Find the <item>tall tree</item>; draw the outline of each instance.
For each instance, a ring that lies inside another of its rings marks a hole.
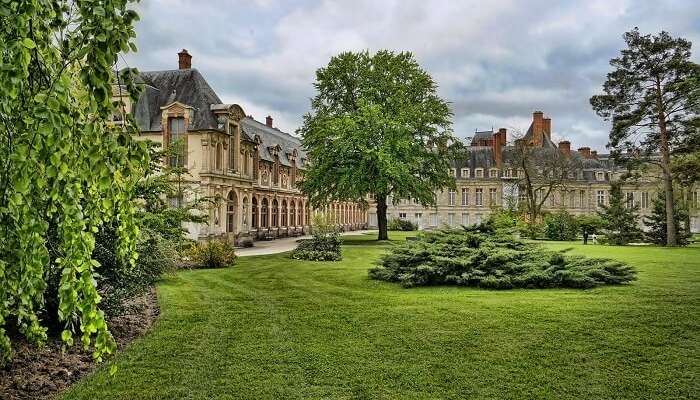
[[[301,186],[316,208],[335,200],[350,200],[365,203],[368,196],[373,196],[377,204],[379,240],[388,240],[386,212],[388,196],[392,196],[394,202],[404,199],[413,199],[427,207],[436,203],[435,191],[447,187],[454,187],[454,179],[450,174],[449,163],[451,148],[456,142],[451,129],[451,113],[447,103],[437,95],[437,85],[426,71],[422,70],[411,53],[382,51],[373,54],[346,52],[332,58],[327,66],[317,70],[315,86],[317,93],[311,102],[311,111],[305,115],[300,132],[309,157],[310,167]]]
[[[691,42],[682,38],[675,38],[663,31],[658,36],[642,35],[637,28],[623,35],[628,48],[622,50],[620,56],[609,61],[614,70],[609,73],[603,87],[603,94],[593,96],[590,100],[592,106],[599,116],[612,122],[609,145],[619,160],[625,160],[621,155],[624,150],[632,150],[631,154],[638,155],[626,160],[658,163],[662,173],[667,221],[667,245],[674,246],[678,244],[674,218],[674,198],[671,168],[671,155],[675,147],[684,142],[689,133],[688,122],[697,118],[698,102],[700,98],[700,87],[697,83],[700,75],[700,66],[691,61]]]
[[[638,206],[630,202],[623,198],[622,187],[621,181],[611,182],[610,194],[608,204],[601,205],[602,210],[597,213],[602,220],[605,231],[606,239],[609,243],[617,245],[625,245],[641,238],[642,233],[638,225]]]
[[[667,243],[667,224],[665,202],[662,196],[658,196],[653,199],[652,206],[652,214],[643,218],[645,224],[648,229],[645,233],[647,240],[655,244],[664,245]],[[674,221],[676,222],[676,235],[679,245],[687,245],[689,236],[688,232],[682,224],[683,220],[687,219],[687,214],[686,208],[682,207],[675,207]]]
[[[0,175],[0,362],[9,358],[11,349],[6,327],[10,324],[31,341],[39,343],[46,339],[46,331],[38,315],[44,307],[48,276],[55,270],[60,274],[58,316],[63,325],[61,339],[70,344],[77,333],[86,349],[93,344],[95,358],[114,351],[115,345],[100,309],[94,270],[98,264],[92,257],[96,233],[103,224],[112,223],[117,225],[118,255],[129,262],[135,262],[134,246],[138,232],[134,217],[133,192],[149,161],[145,145],[131,140],[131,133],[136,132],[134,118],[128,117],[123,125],[113,125],[110,118],[119,108],[111,101],[113,69],[119,53],[133,49],[134,23],[138,17],[129,7],[130,0],[99,2],[87,0],[26,0],[0,3]],[[134,96],[139,93],[132,79],[132,71],[127,70],[118,77]],[[57,246],[48,249],[47,243],[52,236]]]

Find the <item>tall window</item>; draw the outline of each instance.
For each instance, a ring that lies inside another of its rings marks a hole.
[[[294,200],[291,200],[289,204],[290,224],[292,226],[297,226],[296,213],[296,205]]]
[[[305,225],[310,225],[310,208],[308,204],[308,202],[305,206]]]
[[[238,166],[236,163],[236,157],[235,148],[236,150],[235,141],[235,127],[233,124],[229,124],[229,132],[230,136],[229,136],[228,159],[228,169],[233,170],[238,170]]]
[[[437,226],[438,224],[438,217],[437,213],[434,213],[430,214],[430,225],[433,226]]]
[[[645,209],[648,207],[649,203],[649,193],[647,192],[642,192],[641,195],[641,208]]]
[[[242,227],[243,231],[248,230],[248,198],[244,197],[242,201],[242,216],[241,214],[242,222]]]
[[[258,227],[258,203],[257,198],[253,197],[251,201],[251,205],[252,209],[251,211],[252,215],[252,219],[251,224],[253,229],[259,228]]]
[[[469,215],[465,213],[463,214],[462,215],[462,225],[466,226],[469,225]]]
[[[455,204],[455,199],[456,195],[455,190],[451,189],[449,191],[449,204],[450,206],[454,206]]]
[[[273,199],[271,209],[271,226],[274,227],[278,226],[278,214],[279,210],[278,207],[279,207],[278,203],[276,199]]]
[[[469,189],[467,188],[462,188],[461,195],[461,204],[464,206],[468,205],[469,201]]]
[[[215,164],[215,169],[219,171],[223,169],[222,163],[222,159],[223,147],[221,143],[218,143],[216,147]]]
[[[288,219],[287,221],[288,215],[287,204],[286,200],[282,200],[281,219],[281,226],[286,227],[288,224]]]
[[[581,208],[585,208],[586,207],[585,198],[585,190],[580,190],[579,193],[579,205]]]
[[[492,205],[496,205],[497,201],[497,189],[495,188],[490,188],[489,191],[489,204]]]
[[[232,189],[228,194],[227,201],[227,214],[226,219],[227,217],[226,231],[231,233],[235,232],[235,221],[236,217],[235,213],[237,204],[236,201],[236,197],[235,193]]]
[[[476,188],[475,191],[475,204],[478,206],[483,206],[483,188]]]
[[[262,199],[261,206],[260,214],[261,218],[261,227],[265,228],[268,227],[268,200],[265,198]]]
[[[626,195],[626,207],[628,208],[632,208],[634,205],[634,192],[627,192]]]
[[[606,205],[605,192],[604,190],[597,190],[596,198],[597,200],[597,205],[599,206]]]
[[[184,118],[179,117],[177,118],[170,118],[168,121],[168,128],[169,132],[168,139],[168,143],[171,152],[170,159],[170,167],[184,167],[186,160],[186,136]]]
[[[448,225],[450,226],[454,226],[455,224],[455,214],[451,213],[449,213],[448,216]]]

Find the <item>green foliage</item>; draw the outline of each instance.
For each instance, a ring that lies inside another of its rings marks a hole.
[[[635,279],[635,270],[621,262],[605,259],[569,256],[562,252],[548,251],[537,244],[517,239],[508,231],[494,229],[487,225],[479,225],[459,230],[446,230],[422,235],[418,241],[409,241],[391,248],[390,252],[382,257],[378,266],[369,271],[370,278],[399,283],[405,287],[436,285],[450,285],[473,286],[491,289],[570,287],[572,288],[589,288],[605,284],[623,284]]]
[[[667,237],[666,208],[664,198],[660,196],[656,196],[653,200],[652,214],[643,218],[645,224],[648,229],[643,235],[649,242],[663,246],[667,245]],[[682,221],[688,218],[687,211],[681,207],[674,208],[674,216],[677,241],[677,245],[687,245],[691,234],[685,230]]]
[[[516,228],[517,224],[520,219],[520,216],[518,212],[512,209],[493,209],[485,223],[496,229],[507,229]]]
[[[547,214],[544,218],[544,236],[549,240],[566,241],[575,240],[579,230],[578,221],[573,215],[564,210]]]
[[[233,266],[237,257],[233,245],[224,240],[212,240],[207,242],[196,243],[191,250],[191,257],[196,266],[202,268],[223,268]]]
[[[612,182],[610,192],[609,204],[599,206],[603,209],[597,213],[603,222],[603,227],[605,234],[605,242],[609,244],[620,245],[625,245],[642,238],[642,233],[638,225],[638,216],[636,213],[639,207],[635,205],[628,205],[623,198],[620,182]]]
[[[135,247],[138,234],[132,199],[136,182],[142,177],[148,161],[145,145],[134,142],[130,135],[138,130],[132,118],[125,115],[123,127],[114,126],[109,122],[118,105],[111,102],[112,82],[115,78],[136,98],[139,89],[133,83],[133,71],[127,69],[116,78],[111,72],[119,53],[135,49],[133,24],[139,16],[129,8],[130,0],[117,0],[99,3],[83,0],[67,1],[0,1],[0,42],[3,46],[0,61],[0,218],[0,338],[0,362],[9,360],[11,347],[6,332],[7,325],[12,323],[31,343],[43,343],[47,333],[37,316],[44,306],[48,278],[57,276],[57,315],[63,325],[61,339],[72,345],[74,334],[79,334],[85,349],[93,345],[96,359],[113,352],[115,345],[100,309],[95,270],[100,264],[92,258],[96,233],[103,224],[115,224],[117,256],[133,266],[136,259]],[[48,249],[50,230],[55,240],[56,248]]]
[[[300,240],[297,248],[290,253],[290,258],[299,260],[320,261],[338,261],[342,260],[341,249],[342,240],[331,216],[327,214],[318,213],[313,216],[312,224],[313,226],[313,237],[309,239]]]
[[[418,225],[408,220],[397,218],[390,218],[388,222],[388,230],[393,231],[414,231],[418,229]]]
[[[418,64],[411,53],[382,51],[372,54],[365,52],[345,52],[333,57],[327,66],[317,70],[315,86],[317,93],[311,103],[311,111],[305,115],[300,131],[311,164],[301,186],[315,207],[336,200],[353,200],[364,204],[368,195],[374,195],[378,203],[379,239],[386,239],[386,199],[389,194],[395,199],[413,199],[424,205],[432,205],[436,203],[435,191],[455,184],[449,173],[450,146],[458,142],[452,135],[450,110],[447,102],[438,96],[436,83]]]
[[[545,227],[544,223],[540,222],[533,222],[528,218],[522,218],[524,219],[519,219],[516,225],[517,231],[523,236],[532,239],[539,239],[544,237],[544,233]]]
[[[603,220],[597,215],[584,214],[576,217],[576,224],[578,225],[579,231],[583,237],[584,244],[587,244],[588,238],[589,236],[597,233],[604,225]]]

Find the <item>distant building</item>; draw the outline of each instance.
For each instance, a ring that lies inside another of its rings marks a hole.
[[[234,242],[244,237],[255,239],[296,235],[310,231],[312,212],[307,197],[296,188],[307,166],[307,159],[299,139],[274,127],[272,117],[268,116],[264,124],[247,115],[239,105],[223,103],[198,70],[191,67],[191,56],[184,49],[179,54],[179,69],[172,70],[141,72],[139,78],[143,93],[135,104],[129,104],[124,87],[114,86],[113,96],[122,98],[126,103],[127,111],[134,115],[141,132],[138,139],[161,143],[166,148],[176,142],[182,143],[183,150],[180,155],[165,161],[188,168],[187,184],[200,195],[221,198],[220,203],[209,210],[208,224],[186,226],[192,239],[225,238]],[[345,230],[353,230],[366,226],[367,214],[356,204],[349,202],[337,202],[323,209],[334,217],[338,226]],[[173,207],[188,199],[167,199]]]
[[[514,162],[515,144],[507,145],[507,130],[502,128],[497,131],[476,131],[467,147],[465,159],[452,161],[451,173],[456,179],[456,190],[446,190],[437,194],[437,207],[425,208],[410,200],[400,200],[396,204],[389,198],[388,217],[410,220],[423,229],[476,224],[486,219],[493,209],[519,203],[524,200],[521,188],[523,173]],[[599,154],[588,147],[581,147],[572,152],[570,141],[562,141],[556,144],[552,141],[551,118],[544,118],[542,111],[535,111],[529,129],[519,143],[532,147],[556,150],[576,161],[577,169],[571,171],[561,187],[549,195],[542,209],[546,212],[565,210],[576,215],[596,212],[602,204],[609,204],[610,180],[618,180],[623,172],[607,154]],[[652,172],[636,183],[623,185],[623,192],[630,204],[638,205],[640,215],[651,214],[653,200],[661,190],[659,180]],[[699,191],[696,187],[687,195],[691,206],[691,232],[700,232]],[[377,227],[376,205],[372,205],[369,211],[368,226]]]

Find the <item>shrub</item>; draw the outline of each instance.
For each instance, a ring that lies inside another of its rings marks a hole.
[[[388,222],[388,230],[393,231],[414,231],[418,229],[418,226],[411,221],[397,218],[391,218]]]
[[[290,258],[299,260],[318,261],[338,261],[342,259],[341,252],[341,246],[342,242],[339,233],[329,218],[323,214],[316,214],[313,219],[313,238],[300,240],[297,248],[290,253]]]
[[[483,224],[461,229],[451,229],[422,234],[417,241],[410,241],[394,246],[369,273],[370,278],[399,283],[406,287],[434,285],[451,285],[472,286],[493,289],[566,287],[575,288],[589,288],[604,284],[623,284],[636,279],[636,271],[631,267],[618,261],[567,255],[563,252],[546,250],[537,244],[514,238],[510,231],[495,229],[491,225]]]
[[[229,242],[222,240],[213,240],[206,242],[198,243],[192,247],[191,254],[191,258],[195,265],[200,268],[222,268],[231,266],[235,263],[236,257],[234,248]]]
[[[563,211],[547,214],[544,219],[544,237],[550,240],[563,241],[575,240],[577,238],[578,228],[578,224],[576,218],[566,211]]]

